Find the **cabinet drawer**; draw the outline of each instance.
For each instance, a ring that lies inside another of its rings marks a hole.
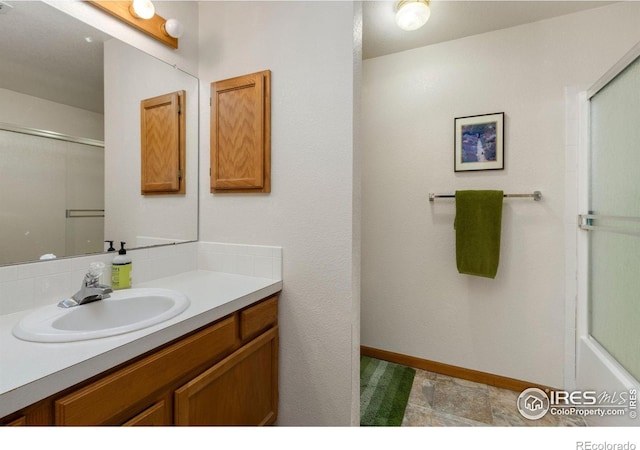
[[[111,424],[129,409],[139,407],[141,402],[154,393],[195,368],[230,353],[236,344],[236,327],[235,316],[230,316],[205,329],[143,359],[113,373],[79,390],[60,399],[55,402],[55,422],[59,425],[90,425]]]
[[[122,425],[125,426],[157,426],[170,425],[170,422],[166,418],[169,413],[165,400],[161,400]]]
[[[278,309],[277,308],[278,296],[276,295],[253,306],[248,307],[240,312],[240,336],[243,341],[253,338],[265,330],[277,324]]]

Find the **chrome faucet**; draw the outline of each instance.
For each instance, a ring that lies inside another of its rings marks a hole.
[[[104,268],[104,263],[91,263],[89,270],[84,277],[80,290],[70,297],[58,303],[58,306],[64,308],[68,308],[85,304],[104,299],[109,297],[109,294],[113,292],[110,286],[100,284],[99,279]]]

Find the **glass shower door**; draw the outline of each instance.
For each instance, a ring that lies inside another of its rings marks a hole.
[[[581,228],[589,230],[589,334],[636,379],[640,380],[640,267],[640,58],[639,57],[590,98],[590,143],[591,149],[589,214],[582,216]]]
[[[104,148],[99,145],[67,140],[77,139],[45,131],[22,128],[8,124],[0,124],[0,265],[36,260],[44,254],[53,254],[59,257],[104,251]]]

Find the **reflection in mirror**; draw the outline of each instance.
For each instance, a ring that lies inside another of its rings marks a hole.
[[[197,146],[198,85],[197,80],[155,58],[151,57],[128,45],[114,39],[105,42],[105,218],[105,235],[107,239],[127,242],[129,247],[195,240],[197,236]],[[184,101],[185,106],[182,112],[186,117],[186,173],[184,179],[186,183],[186,193],[181,195],[167,195],[153,196],[141,194],[141,100],[185,89]],[[192,83],[186,83],[185,77],[191,78]]]
[[[128,248],[197,240],[197,164],[198,82],[196,78],[115,39],[46,4],[39,2],[9,2],[13,7],[0,16],[0,114],[0,265],[37,260],[43,255],[70,256],[106,250],[104,240],[125,241]],[[186,194],[170,196],[142,196],[140,192],[141,175],[140,100],[178,90],[186,91]]]

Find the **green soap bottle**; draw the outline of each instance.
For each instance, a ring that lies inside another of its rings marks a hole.
[[[131,287],[131,276],[132,262],[131,258],[127,256],[125,246],[126,242],[121,242],[121,248],[118,252],[118,254],[113,260],[111,274],[112,289],[123,289]]]

